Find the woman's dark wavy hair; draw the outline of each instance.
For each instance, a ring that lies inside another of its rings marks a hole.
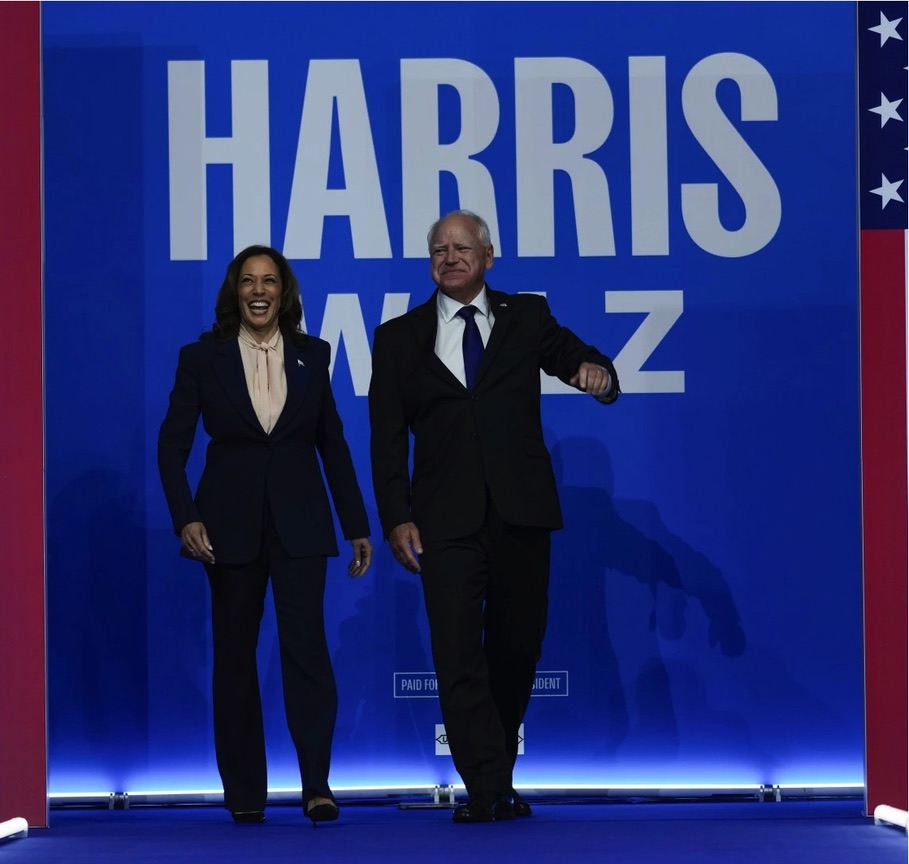
[[[287,259],[274,248],[262,245],[252,245],[238,253],[228,266],[224,280],[217,296],[215,308],[215,321],[211,333],[218,341],[227,341],[238,336],[241,320],[238,290],[239,275],[244,264],[249,258],[263,255],[269,257],[278,268],[282,286],[278,316],[279,326],[283,334],[299,344],[307,339],[301,328],[302,304],[298,281]]]

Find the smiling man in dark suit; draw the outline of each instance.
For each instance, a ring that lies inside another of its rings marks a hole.
[[[514,792],[512,776],[518,749],[518,731],[529,701],[546,626],[551,531],[562,527],[556,484],[543,435],[540,407],[540,369],[608,404],[619,396],[619,382],[611,360],[556,322],[544,298],[534,295],[509,295],[489,289],[484,274],[494,263],[494,252],[485,220],[469,211],[456,211],[440,219],[429,231],[430,273],[439,290],[424,304],[376,328],[369,396],[372,470],[380,521],[396,560],[422,579],[443,718],[454,762],[470,797],[453,812],[456,823],[497,821],[530,814],[530,806]],[[408,470],[410,432],[413,436],[413,471]]]

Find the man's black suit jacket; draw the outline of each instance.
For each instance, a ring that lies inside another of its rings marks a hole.
[[[415,522],[424,542],[468,536],[480,528],[485,515],[487,488],[501,517],[509,524],[557,529],[563,524],[550,455],[544,441],[541,417],[540,368],[567,383],[584,360],[606,367],[614,381],[609,402],[618,396],[618,379],[610,359],[557,323],[545,299],[535,295],[511,295],[486,289],[495,320],[472,393],[467,390],[436,355],[437,295],[404,315],[380,325],[375,331],[372,378],[369,392],[372,470],[379,516],[385,536],[400,523]],[[409,432],[413,433],[413,466],[409,472]]]
[[[247,387],[238,340],[218,341],[209,335],[181,348],[174,386],[158,440],[159,471],[176,533],[192,521],[204,522],[218,563],[241,564],[253,560],[259,552],[266,499],[279,537],[287,552],[294,557],[338,555],[338,549],[331,509],[319,462],[320,458],[345,538],[352,539],[369,536],[367,515],[329,382],[330,344],[309,336],[298,345],[285,332],[283,340],[287,395],[286,404],[271,433],[266,434],[255,413]],[[200,414],[210,440],[195,500],[191,492],[185,469]]]

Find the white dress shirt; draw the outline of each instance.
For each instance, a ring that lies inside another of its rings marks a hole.
[[[495,319],[489,304],[485,285],[471,303],[463,304],[447,295],[440,290],[437,294],[437,331],[435,345],[435,353],[462,384],[466,385],[465,369],[463,356],[462,341],[466,321],[457,315],[458,311],[466,305],[474,306],[478,310],[474,317],[485,347],[488,342]]]

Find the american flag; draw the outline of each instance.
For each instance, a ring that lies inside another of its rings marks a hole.
[[[909,532],[907,499],[906,298],[907,160],[907,2],[860,2],[856,4],[857,21],[860,245],[861,399],[865,647],[866,805],[870,814],[880,804],[909,810],[907,680],[907,575]]]
[[[860,202],[861,229],[907,229],[907,123],[907,43],[905,37],[907,26],[907,2],[858,2],[857,7],[858,23],[859,81]]]

